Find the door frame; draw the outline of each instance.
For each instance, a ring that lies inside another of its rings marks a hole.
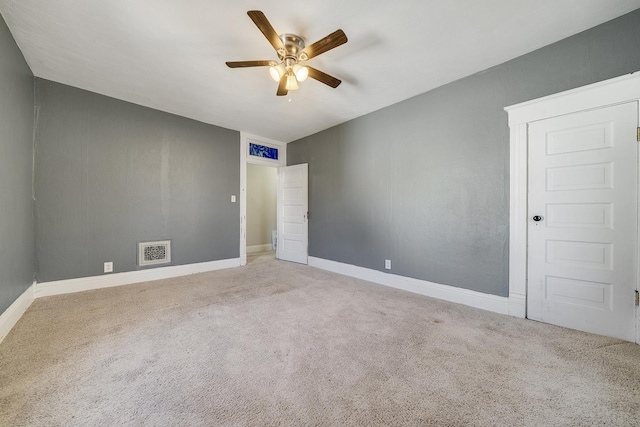
[[[596,109],[629,102],[640,101],[640,73],[633,73],[545,97],[505,107],[508,114],[510,131],[510,218],[509,251],[509,315],[526,318],[527,276],[528,173],[528,124],[535,121],[588,110]],[[636,309],[636,343],[640,343],[640,319],[638,306]],[[640,272],[636,271],[636,278],[640,281]],[[636,235],[636,241],[639,245],[640,239]],[[638,228],[640,233],[640,218]],[[639,289],[638,282],[635,289]]]
[[[254,135],[241,131],[240,134],[240,227],[240,240],[239,244],[240,262],[241,266],[246,265],[247,261],[246,242],[246,229],[247,187],[247,163],[278,168],[286,165],[286,154],[287,144],[283,142],[267,138]],[[269,147],[278,149],[278,160],[258,157],[249,155],[249,143],[254,143]]]

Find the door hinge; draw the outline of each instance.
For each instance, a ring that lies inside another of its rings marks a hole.
[[[640,306],[640,293],[637,289],[635,292],[635,304],[636,306]]]
[[[640,142],[640,127],[638,127],[637,130],[637,141]]]

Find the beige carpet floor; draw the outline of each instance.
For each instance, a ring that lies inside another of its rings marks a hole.
[[[37,299],[0,346],[0,426],[64,426],[133,425],[152,426],[283,425],[352,425],[543,426],[640,425],[640,345],[501,315],[433,299],[274,259],[272,253],[254,256],[248,266],[180,278]]]

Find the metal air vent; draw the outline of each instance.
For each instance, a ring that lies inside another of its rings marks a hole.
[[[171,240],[163,240],[165,241],[142,242],[138,244],[138,265],[142,266],[171,263]]]

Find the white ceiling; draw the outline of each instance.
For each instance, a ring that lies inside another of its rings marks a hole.
[[[0,10],[33,72],[36,76],[220,126],[286,142],[300,138],[376,110],[501,63],[639,8],[640,0],[310,0],[230,1],[208,0],[0,0]],[[262,10],[278,33],[296,33],[310,44],[339,28],[343,29],[349,39],[348,43],[309,61],[311,65],[344,81],[334,90],[310,78],[288,97],[275,97],[277,85],[270,77],[267,68],[229,69],[224,61],[276,59],[275,51],[246,14],[251,9]]]

